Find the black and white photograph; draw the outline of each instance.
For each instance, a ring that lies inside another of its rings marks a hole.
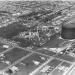
[[[75,0],[0,0],[0,75],[75,75]]]

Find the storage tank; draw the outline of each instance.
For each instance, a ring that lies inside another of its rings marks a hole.
[[[69,40],[74,39],[75,39],[75,23],[64,23],[63,25],[62,23],[61,35],[62,38],[65,39],[71,39]]]

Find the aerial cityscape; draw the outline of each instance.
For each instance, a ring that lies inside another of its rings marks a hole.
[[[31,1],[29,0],[15,1],[9,0],[11,1],[0,1],[0,75],[75,75],[75,2],[73,1],[51,0],[52,1],[46,0],[48,1],[35,0]]]

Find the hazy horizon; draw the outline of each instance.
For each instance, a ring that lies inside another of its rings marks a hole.
[[[0,0],[1,1],[75,1],[75,0]]]

